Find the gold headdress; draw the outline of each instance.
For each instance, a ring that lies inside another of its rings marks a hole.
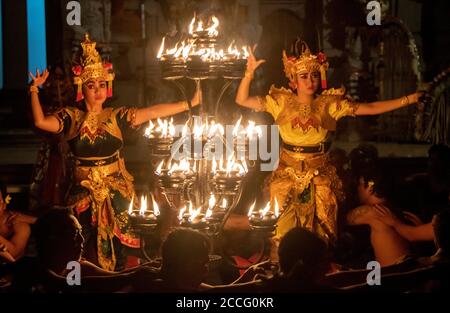
[[[74,78],[74,82],[77,86],[77,101],[83,100],[82,88],[82,84],[92,79],[104,79],[108,84],[108,89],[107,96],[112,97],[112,82],[115,76],[113,70],[112,64],[108,62],[103,62],[101,57],[95,47],[96,46],[96,42],[91,41],[88,34],[86,32],[84,41],[81,44],[83,50],[80,59],[79,64],[73,67],[72,70],[75,76]]]
[[[326,76],[326,71],[329,65],[326,59],[325,54],[321,52],[316,55],[312,55],[307,45],[304,41],[297,40],[294,45],[294,50],[298,50],[298,43],[301,43],[301,51],[297,51],[298,57],[292,56],[288,57],[285,50],[283,50],[283,58],[284,70],[287,77],[290,81],[292,87],[296,87],[297,74],[305,72],[310,72],[319,71],[321,75],[321,84],[323,89],[327,89]]]

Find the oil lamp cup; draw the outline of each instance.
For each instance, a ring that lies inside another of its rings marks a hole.
[[[214,79],[218,77],[219,71],[219,63],[215,61],[210,61],[208,60],[202,61],[201,56],[195,55],[189,57],[187,61],[187,77],[196,80],[210,79]]]
[[[240,185],[242,181],[242,177],[240,176],[238,171],[234,170],[229,172],[222,170],[218,170],[213,176],[213,183],[216,193],[221,194],[236,194],[239,189]]]
[[[159,216],[156,216],[153,211],[147,211],[142,214],[135,210],[130,216],[131,224],[135,231],[142,235],[148,235],[153,233],[157,227],[159,223],[160,219]]]
[[[275,231],[276,227],[277,219],[274,214],[275,213],[269,212],[268,211],[265,215],[261,216],[260,212],[253,212],[249,219],[250,226],[252,230],[259,231],[267,233],[272,233]]]
[[[175,139],[173,137],[169,136],[165,137],[155,136],[151,135],[150,137],[147,137],[147,142],[151,149],[151,154],[155,156],[161,157],[165,157],[170,156],[171,152],[171,149]]]
[[[159,61],[163,79],[172,80],[183,78],[186,74],[186,64],[184,60],[180,58],[176,59],[173,57],[165,56]]]
[[[196,216],[193,219],[189,213],[185,213],[180,223],[180,226],[194,229],[202,231],[208,229],[208,222],[204,214],[201,213]]]
[[[244,75],[246,68],[246,62],[248,62],[244,59],[228,59],[230,60],[226,60],[222,61],[221,66],[222,76],[226,79],[241,79]]]

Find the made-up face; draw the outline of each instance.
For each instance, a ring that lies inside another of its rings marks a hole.
[[[319,87],[320,79],[320,73],[316,71],[312,72],[304,72],[297,74],[297,88],[298,92],[303,93],[307,95],[312,95],[316,93]]]
[[[86,102],[92,105],[98,105],[98,104],[102,105],[106,99],[107,97],[107,83],[105,80],[97,79],[92,79],[83,84],[83,91],[84,97]]]

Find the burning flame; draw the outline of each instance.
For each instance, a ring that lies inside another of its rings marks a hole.
[[[236,123],[233,129],[232,134],[235,137],[237,137],[239,129],[240,123],[241,125],[242,116],[241,116]]]
[[[163,166],[164,160],[162,160],[159,164],[155,171],[155,174],[159,176],[161,173],[161,172]]]
[[[217,169],[217,163],[215,157],[215,155],[213,155],[212,163],[211,172],[211,173],[215,174]]]
[[[173,163],[169,168],[168,175],[170,175],[174,173],[175,172],[181,172],[186,174],[187,173],[191,172],[190,169],[190,164],[188,160],[187,159],[183,159],[177,164],[178,163]]]
[[[157,54],[157,58],[160,59],[163,53],[165,42],[165,37],[163,37],[162,40],[160,47]]]
[[[194,210],[193,207],[193,206],[192,202],[189,202],[189,212],[190,216],[189,219],[191,222],[199,215],[201,211],[201,207],[198,208]]]
[[[245,59],[249,56],[248,47],[242,46],[239,50],[233,39],[227,49],[220,48],[216,51],[215,47],[204,47],[197,50],[195,43],[197,39],[195,38],[204,35],[197,33],[206,31],[208,36],[212,38],[219,36],[218,28],[220,24],[219,20],[216,16],[212,16],[207,27],[207,25],[194,14],[194,16],[189,24],[188,31],[190,38],[184,40],[176,43],[174,47],[170,48],[166,48],[166,37],[163,37],[157,54],[157,58],[160,59],[164,57],[171,56],[176,59],[180,59],[185,62],[189,59],[189,56],[200,56],[201,60],[205,62],[209,62],[217,60],[222,60]]]
[[[140,215],[143,216],[144,216],[144,215],[147,210],[147,196],[143,196],[142,194],[141,199],[141,206],[139,212]]]
[[[202,138],[203,130],[204,130],[204,126],[203,124],[199,125],[197,122],[194,126],[193,131],[193,135],[195,139],[199,139]]]
[[[263,136],[262,135],[262,130],[260,126],[256,126],[256,125],[254,121],[249,120],[247,128],[246,127],[245,132],[247,136],[249,139],[253,139],[253,138],[255,134],[259,137]]]
[[[261,220],[269,211],[270,209],[270,201],[269,201],[264,208],[259,211],[260,213]]]
[[[208,202],[209,206],[207,207],[212,210],[214,207],[216,203],[216,200],[214,194],[211,194],[211,195]]]
[[[213,23],[210,27],[206,28],[206,31],[208,31],[208,36],[213,37],[219,36],[218,35],[217,27],[219,26],[219,21],[217,17],[213,16],[212,17],[211,19]]]
[[[160,214],[160,210],[158,205],[154,198],[154,196],[151,192],[150,195],[151,193],[152,202],[153,212],[155,216],[159,216]]]
[[[170,121],[165,120],[161,120],[159,117],[157,120],[157,126],[156,128],[152,121],[149,121],[149,125],[145,130],[145,136],[150,137],[153,135],[159,134],[159,137],[165,138],[170,137],[168,136],[173,137],[175,134],[175,127],[173,123],[173,118],[170,119]]]
[[[275,198],[274,202],[275,200],[274,213],[275,217],[278,218],[279,214],[279,207],[278,202],[276,196]]]
[[[178,217],[179,220],[182,220],[184,214],[186,210],[186,206],[184,207],[181,209],[180,209]]]
[[[226,198],[223,198],[221,207],[223,208],[227,208],[228,204]]]
[[[256,199],[251,206],[248,212],[248,216],[251,217],[252,214],[255,206],[256,204]]]
[[[134,196],[133,194],[128,210],[128,214],[131,215],[133,211],[134,197]]]
[[[150,119],[149,124],[149,125],[145,130],[145,135],[146,137],[150,137],[151,136],[155,126],[154,125],[152,121]]]
[[[205,218],[208,218],[212,216],[213,208],[215,207],[216,201],[214,194],[211,194],[211,195],[208,202],[208,208],[205,215]]]

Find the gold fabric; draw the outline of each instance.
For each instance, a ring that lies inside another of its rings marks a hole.
[[[276,198],[281,210],[276,232],[275,241],[277,241],[292,228],[299,226],[306,228],[317,234],[327,242],[332,243],[336,238],[336,231],[338,200],[343,200],[342,183],[336,173],[336,169],[329,162],[328,153],[308,154],[281,149],[279,168],[273,172],[269,184],[270,198],[273,206]],[[345,98],[343,89],[332,89],[315,98],[311,106],[307,107],[298,101],[295,94],[284,88],[279,89],[272,87],[269,93],[264,99],[266,111],[273,116],[278,127],[283,142],[296,146],[319,145],[328,139],[328,132],[336,130],[336,122],[342,117],[355,114],[358,105]]]
[[[324,154],[311,157],[304,154],[291,152],[283,149],[280,156],[280,167],[272,174],[269,186],[271,201],[273,204],[276,196],[277,201],[281,206],[280,218],[277,225],[276,238],[279,239],[283,236],[291,229],[298,226],[306,228],[314,232],[328,242],[333,242],[336,238],[337,199],[343,200],[342,184],[336,173],[335,169],[329,162],[328,154]]]
[[[299,110],[306,105],[300,103],[293,92],[284,88],[277,89],[273,85],[264,100],[265,110],[272,115],[279,128],[281,137],[286,144],[301,146],[314,145],[319,144],[327,139],[328,131],[334,131],[336,128],[336,122],[341,118],[347,116],[354,116],[358,106],[359,105],[344,97],[344,93],[343,89],[332,89],[324,91],[320,96],[316,97],[308,110],[310,116],[306,116]]]
[[[87,167],[88,166],[78,166],[75,170],[75,176],[80,185],[88,189],[90,193],[89,199],[91,204],[92,213],[96,220],[98,225],[97,244],[101,248],[104,241],[108,241],[112,250],[111,257],[103,255],[102,249],[98,247],[98,261],[102,268],[109,270],[114,271],[116,264],[116,260],[113,241],[115,235],[115,231],[118,227],[115,215],[112,208],[110,190],[118,190],[124,198],[131,199],[134,193],[133,178],[126,170],[124,165],[124,161],[121,157],[118,161],[107,165]],[[119,174],[123,179],[118,179],[115,174]]]

